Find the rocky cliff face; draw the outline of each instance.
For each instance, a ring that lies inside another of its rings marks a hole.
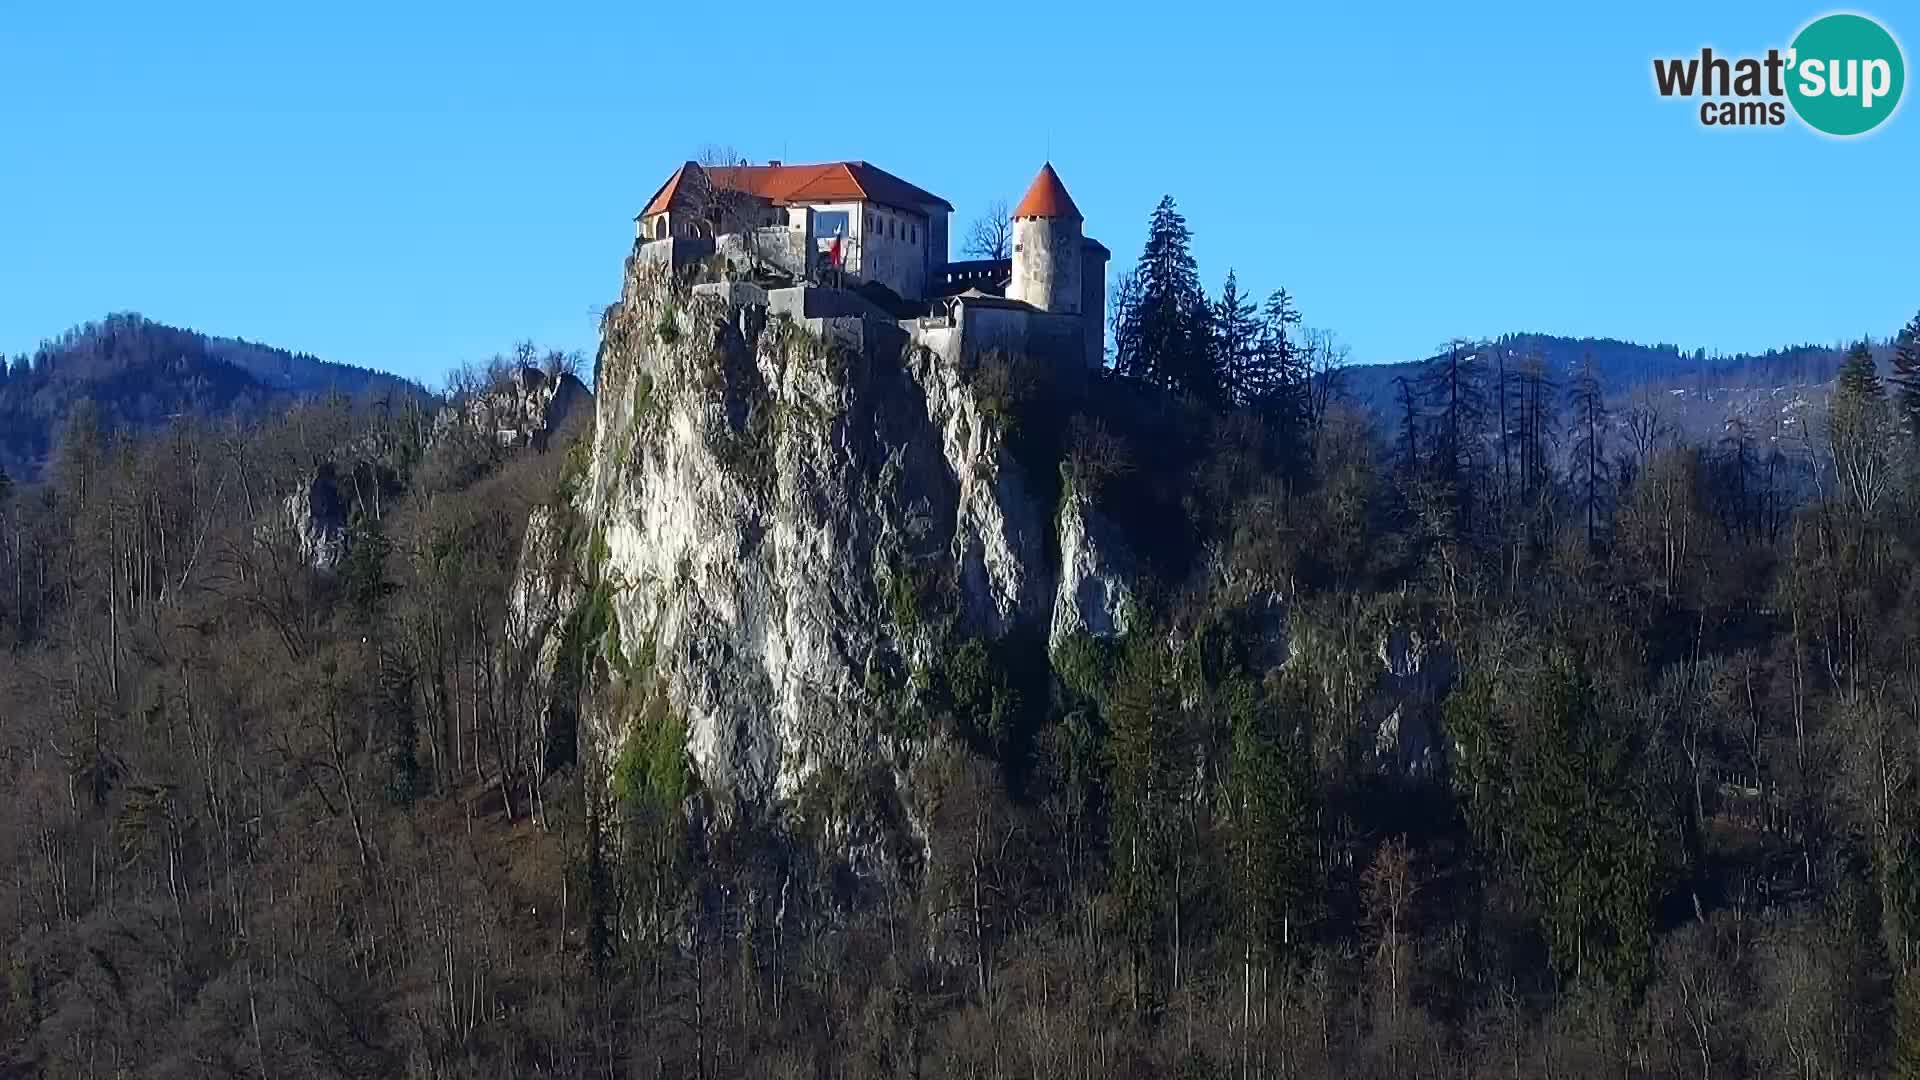
[[[331,573],[338,568],[345,555],[348,521],[346,504],[338,493],[334,468],[330,463],[322,466],[282,500],[285,527],[291,531],[303,561],[321,573]]]
[[[305,563],[324,575],[337,571],[347,557],[352,540],[350,525],[355,508],[378,519],[385,502],[403,490],[394,445],[368,436],[338,448],[333,459],[321,462],[280,500],[281,514],[272,527],[288,529]],[[578,378],[568,373],[549,374],[523,365],[497,383],[466,400],[441,409],[434,420],[428,449],[436,448],[455,432],[490,441],[500,447],[545,449],[550,439],[592,408],[592,394]],[[551,562],[552,552],[531,552],[527,557]],[[552,522],[534,523],[550,529]]]
[[[962,637],[1046,636],[1065,608],[1096,633],[1124,629],[1111,610],[1124,589],[1096,580],[1109,568],[1099,555],[1077,555],[1067,597],[1059,595],[1048,553],[1055,509],[1007,449],[994,408],[965,373],[914,346],[900,325],[873,316],[792,317],[819,306],[774,293],[770,308],[751,289],[682,285],[664,268],[632,260],[622,300],[605,316],[591,443],[576,503],[586,575],[609,600],[624,679],[659,690],[684,724],[689,753],[720,814],[767,806],[795,796],[815,773],[911,761],[915,749],[887,723],[892,708],[941,645]],[[585,749],[605,760],[616,756],[633,720],[619,708],[596,707],[582,718]]]
[[[532,509],[522,540],[518,570],[509,592],[506,631],[507,652],[501,656],[508,668],[527,672],[531,685],[527,700],[538,703],[537,729],[542,735],[544,761],[554,767],[572,760],[578,707],[578,659],[564,656],[570,645],[571,617],[582,598],[582,587],[571,565],[576,554],[568,549],[569,539],[554,508],[542,506]]]
[[[1452,650],[1446,643],[1427,637],[1417,627],[1393,626],[1381,635],[1376,654],[1381,668],[1371,709],[1380,718],[1374,750],[1379,769],[1419,779],[1434,776],[1441,762],[1442,743],[1438,720],[1439,704],[1454,679],[1455,667]]]
[[[857,303],[731,284],[687,285],[671,267],[631,259],[621,300],[604,317],[591,435],[577,453],[572,500],[562,522],[539,517],[529,526],[522,582],[513,596],[556,699],[548,713],[578,724],[580,753],[616,776],[625,750],[655,745],[662,708],[673,719],[712,811],[724,821],[805,807],[814,777],[863,774],[890,782],[912,838],[914,772],[929,750],[925,731],[900,722],[943,657],[965,640],[1015,637],[1054,649],[1075,636],[1120,637],[1137,628],[1138,565],[1121,530],[1078,493],[1044,484],[1017,460],[1006,437],[1005,404],[977,373],[914,345],[908,330]],[[1247,600],[1258,627],[1262,667],[1305,662],[1370,730],[1377,767],[1414,778],[1433,774],[1439,745],[1432,706],[1451,674],[1444,648],[1392,626],[1337,639],[1306,625],[1297,641],[1285,597],[1269,590]],[[850,834],[851,819],[828,823],[852,849],[876,838]]]
[[[323,574],[337,572],[348,552],[352,512],[355,506],[377,517],[381,503],[399,492],[399,480],[394,471],[376,462],[355,459],[344,465],[323,461],[297,488],[282,498],[282,527],[289,530],[304,562]]]
[[[1112,524],[1094,509],[1083,496],[1070,492],[1063,501],[1058,518],[1060,566],[1058,587],[1051,615],[1049,646],[1055,649],[1079,632],[1101,637],[1124,637],[1134,616],[1134,569],[1125,544]]]
[[[549,439],[571,420],[591,408],[591,393],[577,377],[564,371],[552,374],[524,364],[511,370],[510,374],[458,405],[442,410],[435,419],[434,438],[444,437],[453,425],[464,421],[471,429],[505,447],[530,447],[543,450]]]

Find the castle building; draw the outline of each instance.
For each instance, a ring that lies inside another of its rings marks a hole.
[[[848,274],[884,284],[904,298],[920,298],[947,259],[948,220],[953,208],[946,200],[863,161],[788,166],[777,161],[766,164],[710,167],[687,161],[669,178],[637,218],[639,240],[743,234],[749,230],[784,229],[793,236],[776,238],[780,247],[797,246],[816,256],[827,252],[837,237],[841,246],[841,265]]]
[[[663,183],[635,220],[641,253],[679,265],[719,252],[729,261],[775,270],[803,289],[881,287],[914,313],[899,321],[920,343],[946,356],[992,351],[1082,355],[1090,368],[1101,365],[1104,349],[1107,248],[1084,234],[1084,219],[1051,163],[1044,164],[1011,215],[1012,251],[1009,258],[951,261],[948,253],[950,202],[867,162],[706,166],[688,161]],[[783,297],[778,304],[802,312],[840,305],[823,297]]]

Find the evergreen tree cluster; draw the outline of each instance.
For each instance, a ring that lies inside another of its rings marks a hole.
[[[1275,290],[1262,301],[1241,288],[1236,272],[1229,271],[1217,299],[1207,297],[1191,250],[1192,234],[1170,195],[1162,199],[1149,219],[1147,238],[1138,265],[1115,291],[1113,362],[1115,372],[1156,385],[1206,404],[1248,409],[1299,439],[1310,421],[1311,385],[1299,314],[1286,290]]]

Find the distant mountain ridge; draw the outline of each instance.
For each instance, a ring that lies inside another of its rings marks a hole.
[[[1621,393],[1643,386],[1706,380],[1732,385],[1824,384],[1834,378],[1844,357],[1844,349],[1807,344],[1771,349],[1764,353],[1710,354],[1703,349],[1683,350],[1672,344],[1648,345],[1608,338],[1581,338],[1535,333],[1514,333],[1484,343],[1489,365],[1500,350],[1513,362],[1537,355],[1556,382],[1564,382],[1590,355],[1608,392]],[[1359,365],[1347,368],[1342,378],[1347,391],[1360,403],[1379,408],[1391,407],[1395,379],[1416,377],[1427,359],[1392,363]]]
[[[1776,348],[1763,353],[1711,354],[1704,349],[1684,350],[1672,344],[1647,345],[1607,338],[1581,338],[1535,333],[1514,333],[1479,344],[1486,373],[1491,379],[1503,353],[1511,371],[1529,357],[1539,357],[1551,381],[1563,392],[1582,363],[1590,356],[1611,404],[1622,407],[1634,402],[1653,401],[1681,437],[1709,443],[1721,437],[1736,418],[1763,436],[1776,419],[1790,426],[1824,409],[1826,392],[1845,358],[1845,348],[1806,344]],[[1417,382],[1427,360],[1397,363],[1352,366],[1341,372],[1342,391],[1353,401],[1389,424],[1399,413],[1397,381]],[[1889,367],[1889,349],[1876,343],[1873,352],[1884,375]]]
[[[17,477],[31,479],[40,473],[69,411],[82,398],[94,401],[103,423],[120,430],[153,430],[177,416],[250,419],[284,407],[296,399],[338,392],[361,402],[396,396],[429,396],[421,386],[384,372],[321,360],[314,356],[234,338],[217,337],[152,321],[134,313],[119,313],[72,329],[0,369],[0,468]]]

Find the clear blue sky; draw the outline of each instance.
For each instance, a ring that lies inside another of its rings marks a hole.
[[[1016,198],[1049,152],[1097,236],[1130,265],[1155,200],[1172,192],[1189,220],[1210,289],[1232,266],[1251,287],[1292,289],[1311,325],[1334,329],[1363,361],[1409,358],[1447,337],[1533,329],[1733,350],[1894,330],[1920,307],[1920,108],[1912,104],[1866,140],[1829,141],[1802,129],[1703,130],[1690,105],[1654,96],[1649,60],[1698,50],[1763,51],[1827,8],[1812,3],[1631,1],[1604,5],[1364,3],[1072,4],[436,3],[0,2],[0,352],[19,353],[72,324],[119,310],[426,378],[524,339],[593,352],[592,309],[615,299],[635,213],[672,167],[707,143],[730,144],[755,160],[864,158],[946,196],[957,207],[955,232],[992,197]],[[1920,9],[1883,0],[1876,13],[1915,51]]]

